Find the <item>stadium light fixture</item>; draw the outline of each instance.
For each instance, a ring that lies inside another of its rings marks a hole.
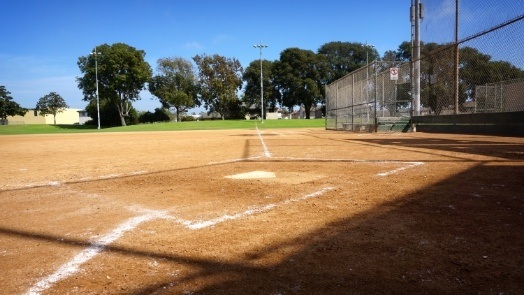
[[[264,121],[264,108],[263,89],[263,84],[262,57],[262,49],[268,47],[268,45],[265,45],[260,42],[260,44],[253,45],[254,48],[259,48],[260,52],[260,77],[261,97],[261,123],[265,122]]]
[[[100,114],[99,97],[98,78],[98,76],[97,71],[98,73],[97,57],[102,53],[98,52],[97,51],[97,47],[95,47],[95,51],[90,53],[90,55],[94,55],[95,57],[95,72],[96,86],[96,90],[97,108],[97,113],[98,125],[98,129],[102,128],[101,127],[100,120]]]

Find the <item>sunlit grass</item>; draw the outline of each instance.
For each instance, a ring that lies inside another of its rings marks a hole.
[[[30,124],[24,125],[0,125],[0,135],[31,134],[79,133],[96,132],[124,132],[147,131],[171,131],[194,130],[211,130],[234,129],[254,129],[257,127],[260,129],[288,128],[321,128],[325,127],[325,119],[313,119],[309,120],[303,119],[294,119],[290,120],[265,120],[263,123],[258,120],[223,120],[203,121],[173,122],[146,124],[142,124],[120,127],[103,128],[99,131],[96,126],[76,125],[34,125]]]

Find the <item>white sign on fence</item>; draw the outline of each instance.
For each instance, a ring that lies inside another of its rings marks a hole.
[[[390,68],[390,80],[398,80],[398,68],[396,67],[392,67],[394,68]]]

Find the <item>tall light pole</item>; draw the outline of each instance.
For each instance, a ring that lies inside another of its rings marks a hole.
[[[261,121],[263,124],[264,120],[264,108],[263,89],[263,76],[262,57],[262,49],[268,47],[268,45],[265,45],[260,42],[260,44],[254,45],[252,46],[255,48],[259,48],[260,52],[260,77],[261,97]]]
[[[98,129],[102,128],[101,127],[100,122],[100,115],[99,98],[98,79],[98,73],[97,75],[98,70],[97,61],[97,56],[102,53],[97,52],[97,47],[95,47],[95,51],[89,54],[96,56],[95,57],[95,72],[96,86],[96,90],[97,108],[97,113],[98,125]]]

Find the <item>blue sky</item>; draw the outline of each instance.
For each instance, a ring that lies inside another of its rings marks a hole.
[[[216,54],[238,59],[245,68],[252,60],[259,60],[259,51],[252,46],[260,42],[270,46],[263,50],[263,59],[277,60],[281,51],[287,48],[294,47],[316,51],[322,45],[330,41],[366,42],[375,46],[381,55],[388,50],[396,50],[401,42],[410,40],[409,8],[412,0],[379,0],[371,1],[337,0],[316,1],[306,0],[195,0],[127,0],[94,0],[88,1],[66,0],[20,0],[16,1],[3,1],[0,12],[0,30],[2,38],[0,49],[0,84],[6,87],[16,102],[27,108],[33,108],[39,98],[53,91],[61,95],[72,108],[84,108],[86,104],[75,80],[81,74],[76,63],[79,57],[89,54],[97,45],[122,42],[146,52],[146,59],[154,70],[158,58],[178,56],[190,60],[197,54]],[[152,95],[146,91],[141,94],[142,100],[134,104],[137,110],[153,110],[160,105],[157,99],[151,100]],[[438,6],[440,1],[428,0]]]

